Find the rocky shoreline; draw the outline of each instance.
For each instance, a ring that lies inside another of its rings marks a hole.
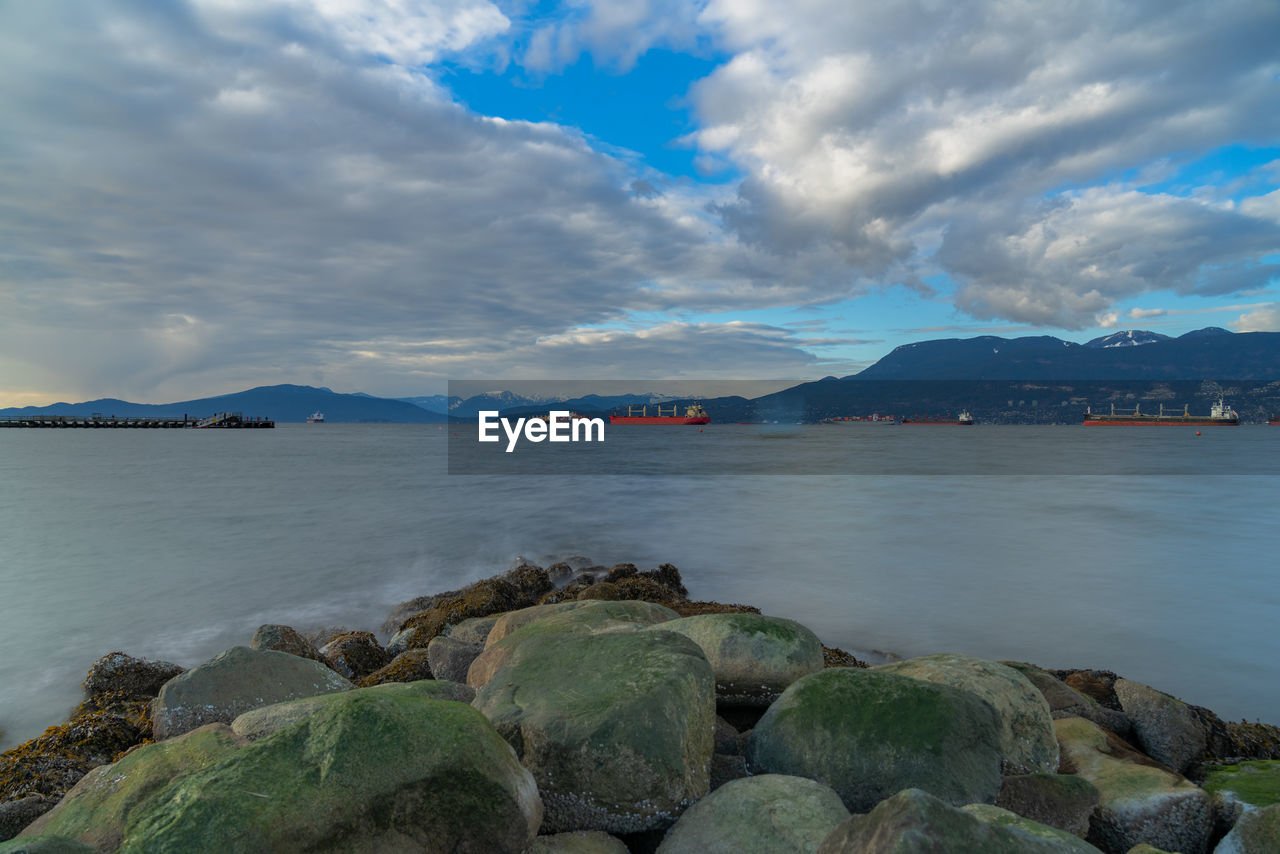
[[[533,854],[774,852],[998,854],[1002,852],[1244,854],[1280,852],[1280,727],[1232,721],[1105,670],[1057,670],[943,653],[874,667],[822,642],[800,622],[762,614],[751,606],[691,600],[677,568],[593,567],[580,559],[544,568],[527,564],[461,589],[422,597],[399,605],[382,628],[385,646],[369,631],[332,630],[310,637],[287,626],[263,625],[250,641],[191,669],[112,652],[94,664],[84,682],[85,699],[66,722],[0,756],[0,852],[459,852]]]

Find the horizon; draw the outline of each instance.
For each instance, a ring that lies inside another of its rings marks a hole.
[[[1126,328],[1177,336],[1207,325],[1239,332],[1280,330],[1280,74],[1269,34],[1280,31],[1280,6],[1266,1],[1232,4],[1087,2],[1062,8],[981,2],[945,8],[820,0],[782,14],[725,0],[640,4],[448,0],[442,3],[191,0],[168,7],[70,2],[0,5],[0,102],[10,133],[0,152],[0,234],[0,408],[102,398],[175,401],[282,383],[348,388],[386,398],[440,394],[450,377],[719,378],[852,376],[898,346],[945,337],[1049,335],[1082,342]]]

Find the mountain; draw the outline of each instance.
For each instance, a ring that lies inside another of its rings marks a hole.
[[[462,398],[456,396],[440,395],[431,395],[429,396],[422,396],[398,398],[399,400],[410,403],[423,409],[440,414],[447,414],[455,407],[462,402]]]
[[[1113,334],[1093,339],[1082,345],[1087,348],[1102,349],[1137,346],[1171,340],[1170,336],[1143,330],[1125,330]]]
[[[150,417],[191,415],[201,417],[220,412],[241,412],[250,417],[271,418],[278,422],[303,422],[311,412],[322,411],[327,422],[444,423],[448,417],[425,410],[410,403],[358,394],[338,394],[327,388],[291,385],[259,387],[226,395],[164,404],[139,404],[110,398],[78,403],[58,403],[47,406],[2,409],[0,415],[58,414],[72,415],[100,413],[105,415]]]
[[[1171,338],[1137,330],[1100,338],[1083,345],[1049,336],[1007,338],[984,336],[968,339],[942,339],[903,345],[852,378],[862,380],[1270,380],[1280,377],[1280,332],[1234,333],[1211,327]]]

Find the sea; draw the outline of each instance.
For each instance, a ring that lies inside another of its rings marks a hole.
[[[603,445],[485,446],[477,457],[474,425],[282,424],[274,430],[0,430],[0,747],[10,747],[63,720],[80,698],[79,684],[95,659],[113,650],[192,666],[250,638],[261,623],[378,630],[395,603],[501,573],[523,558],[541,565],[580,555],[597,564],[676,565],[695,598],[748,604],[807,625],[825,641],[875,661],[947,651],[1056,668],[1106,668],[1234,718],[1280,723],[1276,499],[1280,465],[1280,429],[1257,425],[1222,428],[1092,428],[1065,426],[726,425],[611,428]]]

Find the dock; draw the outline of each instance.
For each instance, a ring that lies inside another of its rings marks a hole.
[[[77,415],[40,415],[0,416],[0,428],[48,428],[57,429],[70,428],[93,429],[254,429],[275,428],[275,422],[269,419],[257,417],[245,418],[241,412],[224,412],[201,418],[193,418],[186,415],[180,417],[120,417],[95,413],[89,416]]]

